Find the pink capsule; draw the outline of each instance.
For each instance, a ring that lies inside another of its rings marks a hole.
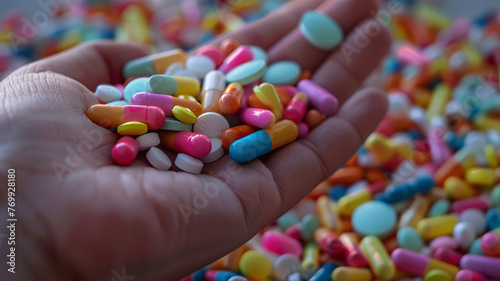
[[[458,271],[459,271],[458,267],[448,264],[442,262],[432,258],[430,258],[422,254],[416,253],[402,248],[398,248],[391,253],[391,258],[395,265],[399,268],[410,273],[423,277],[429,271],[433,269],[440,269],[446,271],[450,276],[453,279]]]
[[[224,55],[220,48],[216,46],[207,45],[197,50],[196,54],[201,55],[203,55],[209,57],[213,61],[216,66],[217,67],[218,67],[223,63],[224,59]]]
[[[478,273],[471,270],[470,270],[465,269],[458,272],[455,278],[455,281],[487,281],[487,279],[482,275]]]
[[[481,274],[495,278],[500,278],[500,258],[482,256],[478,255],[464,255],[461,260],[460,265],[462,269],[466,269],[474,271]]]
[[[344,233],[339,236],[339,239],[342,243],[345,249],[345,254],[344,258],[347,265],[353,267],[367,267],[368,263],[364,255],[359,248],[358,243],[359,245],[359,236],[354,233]]]
[[[302,249],[301,245],[297,240],[285,235],[271,231],[267,231],[262,237],[261,243],[263,248],[271,252],[281,255],[288,253],[293,255],[297,257],[300,257],[302,253]]]
[[[302,121],[304,117],[307,110],[307,105],[308,101],[307,97],[304,93],[300,92],[298,92],[293,98],[288,105],[284,112],[284,118],[293,121],[297,124]]]
[[[452,264],[456,266],[459,266],[460,260],[463,255],[457,252],[447,248],[443,247],[436,249],[433,254],[434,258],[450,264]]]
[[[404,63],[417,65],[422,67],[426,66],[429,62],[429,60],[423,55],[422,51],[413,46],[409,45],[400,46],[397,50],[396,53],[397,58],[398,58],[404,62]]]
[[[306,94],[310,101],[312,105],[322,113],[328,116],[336,114],[338,109],[339,104],[337,98],[331,93],[313,81],[308,79],[304,79],[298,83],[298,90]]]
[[[485,234],[481,237],[481,247],[484,252],[485,253],[490,256],[500,256],[500,236],[494,232],[490,232]]]
[[[162,145],[179,153],[183,153],[198,158],[202,158],[206,156],[210,153],[212,146],[210,139],[204,135],[191,132],[184,132],[162,131],[159,136]]]
[[[430,243],[429,248],[433,251],[437,250],[439,248],[446,248],[452,250],[454,250],[458,248],[458,242],[450,236],[443,236],[433,239]]]
[[[295,95],[297,92],[297,88],[296,88],[292,86],[281,86],[277,85],[279,86],[275,86],[276,90],[280,90],[286,92],[290,97],[291,100]]]
[[[220,71],[226,75],[229,71],[242,64],[253,60],[253,54],[252,50],[248,47],[244,46],[240,46],[229,55],[218,69]]]
[[[469,198],[456,201],[452,204],[450,208],[451,212],[457,213],[459,214],[468,209],[470,209],[474,208],[482,211],[485,212],[489,209],[490,205],[490,203],[488,199],[482,196],[478,196],[470,198]]]
[[[310,131],[308,125],[306,123],[302,122],[301,122],[297,124],[299,133],[298,134],[298,139],[302,139],[307,137],[308,136]]]
[[[298,225],[293,225],[285,230],[284,235],[293,239],[300,242],[302,239],[300,226]]]
[[[442,31],[438,34],[438,38],[439,42],[441,42],[447,45],[448,45],[458,40],[462,39],[467,38],[471,24],[470,20],[467,18],[461,18],[453,22],[451,26],[446,29]]]
[[[113,148],[111,154],[112,158],[115,163],[119,165],[126,166],[130,165],[135,159],[138,153],[139,149],[139,145],[137,141],[133,138],[129,136],[125,136],[120,138]]]
[[[448,146],[444,138],[445,134],[444,130],[440,128],[430,128],[428,131],[428,141],[430,148],[430,153],[434,164],[439,166],[443,164],[452,157],[453,153]]]
[[[197,116],[201,115],[203,112],[201,105],[198,102],[181,98],[174,97],[169,95],[157,94],[153,93],[139,92],[134,95],[131,99],[130,102],[131,105],[141,105],[156,106],[160,108],[165,112],[166,116],[172,116],[172,108],[177,105],[179,105],[190,109]]]
[[[239,117],[242,123],[259,128],[263,128],[264,129],[273,126],[275,122],[275,118],[274,114],[270,111],[265,109],[249,108],[244,108],[239,111]]]

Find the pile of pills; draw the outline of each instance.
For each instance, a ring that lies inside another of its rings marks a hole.
[[[185,172],[200,173],[204,164],[219,160],[227,149],[231,158],[238,163],[246,163],[298,139],[306,137],[311,130],[327,117],[335,114],[339,106],[335,96],[307,77],[311,71],[302,71],[299,65],[292,61],[282,61],[267,65],[267,53],[259,47],[242,45],[234,39],[227,39],[218,46],[205,46],[188,56],[181,48],[133,60],[124,65],[123,73],[127,80],[124,85],[99,85],[94,93],[102,104],[97,104],[88,109],[87,116],[95,123],[107,128],[114,128],[121,137],[112,150],[111,156],[115,163],[124,166],[130,165],[141,150],[148,150],[146,157],[152,166],[161,170],[169,170],[172,164],[168,156],[157,145],[178,153],[174,162],[176,167]],[[341,42],[343,35],[337,23],[325,15],[310,10],[303,16],[300,27],[308,41],[326,50],[332,50]],[[324,42],[324,35],[311,30],[326,24],[323,30],[336,36],[334,42]]]
[[[384,87],[388,93],[389,111],[376,130],[348,163],[319,185],[301,202],[242,246],[214,263],[186,277],[182,281],[305,280],[319,281],[420,280],[442,280],[473,281],[500,280],[500,101],[499,78],[500,52],[500,16],[494,12],[488,12],[476,19],[451,21],[440,13],[427,7],[420,7],[415,13],[395,16],[390,26],[395,40],[391,53],[367,83]],[[335,112],[328,112],[319,104],[315,104],[307,90],[310,80],[300,80],[294,89],[293,101],[303,103],[326,116]],[[299,119],[288,116],[289,121],[297,122],[300,136],[302,124]],[[317,41],[315,47],[328,46],[327,42]],[[254,104],[253,94],[247,98],[247,104]],[[281,68],[297,72],[292,65]],[[315,122],[307,123],[307,129],[313,129]],[[267,70],[281,66],[270,65]],[[254,101],[261,101],[257,94]]]

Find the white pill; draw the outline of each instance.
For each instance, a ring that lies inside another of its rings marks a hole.
[[[398,92],[394,92],[389,95],[388,94],[389,106],[388,113],[403,113],[408,112],[409,109],[411,104],[407,96],[402,93]]]
[[[273,271],[274,277],[278,280],[286,280],[289,275],[295,272],[296,272],[300,271],[300,267],[301,261],[295,256],[291,254],[286,253],[278,257],[274,262],[273,267]]]
[[[481,211],[477,209],[471,208],[473,209],[468,209],[466,210],[460,215],[459,220],[461,222],[466,222],[471,225],[475,232],[476,236],[481,234],[485,232],[486,230],[486,221],[485,214]]]
[[[473,228],[469,223],[465,222],[459,222],[454,226],[453,233],[453,237],[463,249],[469,249],[470,246],[474,240],[476,236],[475,232]]]
[[[205,135],[210,138],[221,138],[222,134],[225,130],[229,129],[229,125],[226,119],[221,115],[217,113],[213,112],[207,112],[200,115],[194,125],[193,131],[196,133]]]
[[[174,63],[170,65],[169,65],[165,71],[165,73],[163,74],[170,76],[175,76],[175,74],[179,71],[183,70],[184,69],[182,65],[179,63]]]
[[[104,103],[107,103],[120,100],[122,99],[122,91],[116,87],[111,85],[104,84],[100,84],[97,88],[95,92],[95,96],[99,99],[98,100]]]
[[[199,79],[203,79],[207,73],[215,69],[215,64],[212,59],[206,56],[202,55],[193,55],[188,58],[186,62],[186,69],[191,71],[197,75]]]
[[[221,139],[215,138],[210,138],[212,146],[210,153],[206,156],[199,159],[204,163],[210,163],[215,161],[219,159],[223,156],[225,152],[223,147],[222,144]]]
[[[147,150],[160,144],[160,139],[158,133],[149,133],[145,134],[136,138],[137,143],[138,141],[139,146],[139,150],[142,151]]]
[[[175,165],[180,169],[186,172],[190,173],[197,174],[201,173],[203,166],[203,162],[200,160],[189,155],[181,153],[179,153],[175,161]]]
[[[156,147],[151,147],[148,152],[147,151],[146,157],[150,164],[155,168],[162,171],[166,171],[169,170],[172,165],[171,161],[167,155],[160,149]]]
[[[191,78],[197,81],[199,81],[200,80],[198,76],[196,74],[189,70],[185,69],[181,69],[175,73],[174,77],[182,77]]]

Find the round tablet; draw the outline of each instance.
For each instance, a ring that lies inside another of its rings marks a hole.
[[[268,57],[266,51],[261,48],[257,46],[249,46],[253,54],[253,60],[263,60],[267,63],[268,61]]]
[[[166,69],[164,74],[169,76],[173,76],[179,71],[184,69],[182,64],[178,63],[174,63],[170,65],[169,65],[167,69]]]
[[[425,244],[422,238],[418,232],[412,227],[407,226],[398,230],[397,235],[397,240],[399,247],[418,253],[424,248]]]
[[[148,88],[147,84],[148,82],[148,78],[144,77],[140,77],[142,78],[137,78],[131,81],[125,86],[124,91],[124,100],[125,100],[130,103],[130,100],[133,96],[134,95],[139,92],[148,92]]]
[[[165,121],[164,125],[160,128],[160,130],[179,131],[192,131],[193,127],[193,125],[191,124],[184,123],[178,120],[171,118],[167,118]]]
[[[221,138],[222,134],[225,130],[229,129],[229,125],[226,119],[221,115],[217,113],[213,112],[207,112],[200,115],[197,119],[193,129],[194,133],[202,134],[210,138]]]
[[[301,74],[301,69],[300,65],[295,62],[291,61],[282,61],[273,64],[268,67],[265,74],[263,78],[263,82],[270,83],[274,85],[287,85],[292,86],[298,81]]]
[[[186,64],[186,69],[191,71],[197,75],[199,79],[203,79],[208,72],[215,69],[215,64],[212,59],[204,55],[192,55],[187,59]]]
[[[117,127],[117,133],[123,136],[135,136],[142,135],[146,133],[148,129],[147,125],[141,122],[135,121],[131,121],[122,124]]]
[[[147,150],[160,144],[160,139],[158,133],[149,133],[145,134],[136,138],[137,143],[138,141],[139,147],[139,151],[142,151]]]
[[[226,76],[226,81],[229,83],[235,83],[233,82],[239,83],[243,85],[247,85],[256,81],[264,76],[266,69],[266,62],[263,60],[255,60],[240,65],[229,72]]]
[[[201,173],[203,166],[203,165],[202,161],[189,155],[183,153],[179,153],[176,158],[175,163],[176,166],[180,169],[186,172],[190,173],[197,174]]]
[[[300,29],[302,33],[306,40],[314,46],[320,49],[328,51],[334,49],[343,39],[343,32],[341,28],[338,23],[328,16],[322,13],[315,11],[308,11],[302,16],[300,24]]]
[[[210,140],[212,145],[210,153],[206,156],[199,159],[204,163],[210,163],[215,161],[221,158],[225,153],[224,148],[223,148],[221,139],[215,138],[211,138]]]
[[[111,85],[101,84],[96,88],[95,95],[98,99],[100,101],[104,103],[108,103],[113,101],[117,101],[122,99],[122,92],[116,87]]]
[[[354,231],[363,236],[372,235],[380,238],[384,238],[392,232],[396,225],[397,214],[393,208],[389,204],[379,201],[369,201],[358,206],[352,214],[351,221]]]
[[[166,171],[169,170],[172,164],[170,159],[169,158],[162,150],[156,147],[151,147],[148,152],[147,151],[146,157],[149,163],[155,168],[162,171]]]

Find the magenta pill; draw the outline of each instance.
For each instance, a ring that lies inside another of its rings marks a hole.
[[[130,165],[135,159],[137,155],[139,150],[139,146],[137,141],[133,137],[126,136],[119,139],[117,143],[113,147],[111,155],[114,162],[119,165],[126,166]]]
[[[311,104],[322,113],[328,116],[336,114],[338,109],[339,104],[337,98],[331,93],[313,81],[306,79],[298,82],[298,91],[303,92],[307,95]]]
[[[297,257],[300,257],[302,253],[302,248],[300,244],[297,240],[285,235],[271,231],[267,231],[262,237],[262,247],[267,250],[276,254],[281,255],[288,253],[293,255]]]

